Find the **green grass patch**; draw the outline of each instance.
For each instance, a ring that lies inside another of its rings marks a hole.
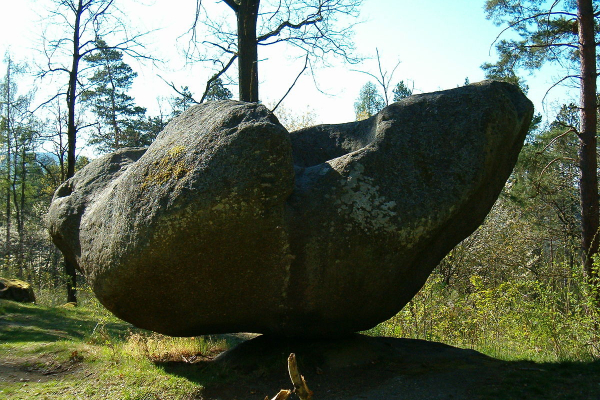
[[[0,300],[1,311],[0,316],[0,343],[37,342],[51,342],[59,340],[81,340],[94,333],[98,326],[102,326],[108,334],[116,336],[126,331],[131,325],[125,323],[106,312],[102,313],[89,308],[69,307],[46,307],[29,304]]]
[[[233,340],[221,337],[172,338],[138,329],[116,318],[99,307],[47,307],[31,304],[24,304],[1,300],[0,305],[0,398],[19,399],[37,398],[56,399],[71,398],[102,399],[191,399],[198,398],[204,382],[214,378],[203,373],[202,364],[230,346]],[[176,373],[180,364],[185,373]]]
[[[255,352],[259,367],[246,368],[242,364],[233,369],[222,363],[210,362],[216,355],[244,340],[228,335],[205,336],[192,338],[174,338],[138,329],[116,318],[90,297],[82,296],[81,307],[51,306],[57,302],[47,302],[42,305],[24,304],[0,300],[0,399],[43,399],[79,398],[92,399],[200,399],[204,387],[212,388],[255,385],[270,376],[286,376],[280,366],[275,375],[268,368],[278,364],[268,357],[266,350]],[[573,301],[567,309],[560,298],[554,299],[543,286],[509,282],[499,287],[479,286],[475,279],[474,289],[462,296],[440,285],[439,277],[433,275],[422,291],[397,315],[368,332],[375,336],[393,336],[437,341],[463,348],[472,348],[498,359],[493,361],[492,377],[498,376],[487,384],[481,398],[522,399],[526,398],[563,399],[596,398],[600,390],[600,363],[598,356],[597,314]],[[270,381],[268,392],[277,388],[276,381]],[[335,387],[336,382],[324,381],[324,387]],[[407,374],[411,371],[398,370],[398,374]]]

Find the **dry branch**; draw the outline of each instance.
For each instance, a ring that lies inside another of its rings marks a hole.
[[[313,392],[309,389],[303,376],[299,372],[297,365],[296,356],[292,352],[288,358],[288,369],[290,378],[294,387],[293,391],[289,390],[282,390],[274,397],[270,400],[286,400],[290,397],[292,393],[296,393],[296,394],[300,400],[312,400]],[[269,400],[268,395],[264,400]]]
[[[292,352],[288,358],[288,369],[291,380],[294,386],[294,391],[298,396],[302,400],[312,400],[313,392],[309,389],[303,376],[299,372],[297,365],[296,356]]]
[[[292,392],[293,391],[287,390],[281,390],[276,396],[271,399],[272,400],[286,400],[291,396]],[[265,397],[265,400],[269,400],[268,397]]]

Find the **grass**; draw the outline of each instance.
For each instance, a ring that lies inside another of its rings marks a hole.
[[[187,338],[173,338],[138,329],[114,317],[85,292],[80,292],[80,307],[64,307],[50,294],[40,294],[44,305],[25,304],[0,300],[0,399],[56,399],[71,398],[94,399],[200,399],[203,386],[235,382],[238,386],[243,384],[232,371],[215,369],[210,362],[215,355],[238,343],[242,340],[228,335]],[[507,305],[515,302],[490,303],[488,299],[501,300],[496,292],[474,292],[468,302],[459,302],[455,297],[453,308],[449,307],[447,299],[438,294],[443,292],[428,287],[400,313],[367,333],[374,335],[411,337],[443,342],[460,347],[470,347],[498,359],[498,379],[481,394],[485,399],[573,399],[600,398],[600,362],[593,347],[582,341],[576,342],[573,337],[583,334],[589,320],[575,319],[580,328],[566,319],[556,320],[554,314],[536,316],[521,305],[511,312]],[[244,371],[246,381],[259,381],[269,374],[264,371]],[[531,326],[517,325],[518,312],[526,317]],[[510,313],[514,327],[510,330],[511,321],[503,319],[502,310]],[[556,322],[543,328],[543,321]],[[454,315],[459,305],[461,309],[460,315]],[[495,314],[497,319],[482,318]]]
[[[204,379],[200,368],[193,369],[196,373],[193,378],[168,372],[178,364],[189,366],[210,359],[231,345],[234,340],[221,337],[174,338],[137,329],[97,307],[48,307],[0,300],[0,398],[19,399],[39,398],[54,399],[71,398],[102,399],[197,399]]]
[[[539,282],[506,281],[497,286],[484,286],[473,277],[473,286],[467,295],[458,293],[452,287],[444,286],[440,276],[433,273],[422,289],[397,315],[366,332],[371,335],[401,337],[441,342],[461,348],[471,348],[492,357],[506,361],[530,360],[542,363],[555,362],[591,362],[600,359],[600,314],[597,308],[584,297],[577,298],[571,293],[551,289]]]

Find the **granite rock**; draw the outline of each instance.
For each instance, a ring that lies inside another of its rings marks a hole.
[[[480,225],[495,201],[512,170],[529,127],[533,111],[532,103],[514,86],[502,82],[487,81],[451,90],[413,96],[391,105],[367,120],[337,125],[321,125],[289,133],[263,105],[229,101],[211,102],[193,107],[171,122],[148,149],[125,149],[93,161],[57,190],[47,218],[53,240],[87,277],[100,301],[117,316],[142,328],[177,336],[244,331],[296,337],[336,336],[367,329],[394,315],[415,295],[442,257]]]

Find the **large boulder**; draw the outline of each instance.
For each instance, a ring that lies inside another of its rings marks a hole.
[[[6,300],[10,300],[20,302],[35,302],[36,300],[34,292],[32,286],[27,282],[20,280],[16,279],[0,278],[0,299]]]
[[[290,336],[334,336],[367,329],[394,315],[411,299],[443,256],[481,224],[500,192],[515,163],[534,111],[531,103],[514,85],[488,81],[452,90],[413,96],[393,104],[368,120],[336,125],[323,125],[288,133],[268,110],[261,105],[230,101],[214,102],[195,106],[170,123],[148,150],[125,149],[93,161],[57,190],[48,215],[49,229],[56,244],[87,277],[100,301],[117,316],[141,327],[174,336],[244,331]]]

